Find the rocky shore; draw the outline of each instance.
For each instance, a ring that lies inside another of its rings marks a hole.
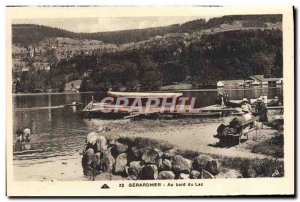
[[[91,180],[95,180],[98,175],[106,175],[110,173],[114,176],[119,176],[127,180],[144,180],[167,179],[203,179],[226,178],[261,177],[278,177],[283,176],[283,166],[282,162],[268,160],[271,166],[269,172],[264,174],[257,172],[256,168],[241,168],[242,164],[233,169],[228,165],[236,159],[219,159],[211,155],[203,154],[196,152],[176,150],[169,145],[165,145],[155,141],[141,138],[119,138],[115,140],[107,139],[102,135],[93,131],[87,137],[85,148],[82,154],[82,163],[83,171],[86,176],[90,176]],[[260,162],[263,160],[255,160]]]

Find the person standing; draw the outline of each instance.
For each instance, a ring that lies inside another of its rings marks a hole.
[[[21,151],[23,150],[23,146],[22,145],[24,132],[20,129],[17,129],[16,131],[17,139],[15,145],[15,151]]]
[[[265,104],[261,98],[259,98],[258,97],[257,102],[255,109],[256,113],[257,114],[259,118],[258,121],[261,122],[268,122],[267,112],[267,108]]]

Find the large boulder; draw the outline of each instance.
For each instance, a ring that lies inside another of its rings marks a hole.
[[[199,179],[201,176],[200,177],[201,173],[199,171],[195,170],[191,171],[190,175],[190,179]]]
[[[162,171],[158,174],[158,178],[156,179],[175,179],[175,174],[171,171]]]
[[[241,172],[238,170],[232,169],[224,170],[225,169],[221,170],[218,174],[217,176],[216,174],[216,178],[243,178]]]
[[[114,167],[114,171],[113,169],[114,173],[118,174],[117,173],[121,174],[125,172],[125,168],[127,164],[127,154],[125,153],[121,153],[123,154],[118,155],[115,161]]]
[[[91,148],[89,149],[88,149],[84,152],[82,160],[82,165],[83,167],[90,166],[93,161],[94,154],[94,150]]]
[[[169,171],[172,170],[172,161],[168,159],[163,159],[161,158],[158,160],[159,164],[158,162],[159,170],[165,171]]]
[[[196,170],[200,171],[205,168],[205,167],[208,163],[208,162],[213,160],[214,159],[210,156],[205,154],[201,154],[195,158],[193,162],[193,169]]]
[[[158,160],[159,157],[157,152],[154,150],[145,150],[142,156],[142,160],[147,164],[156,164]]]
[[[111,172],[113,168],[114,162],[115,164],[115,160],[114,158],[111,154],[110,147],[104,154],[103,152],[103,156],[100,162],[100,167],[101,171],[106,172]]]
[[[143,166],[142,162],[138,161],[134,161],[130,162],[130,163],[126,170],[127,175],[132,179],[136,180],[139,179],[142,168],[143,170],[144,164]]]
[[[183,158],[181,155],[175,155],[173,158],[173,166],[172,166],[174,171],[176,172],[180,172],[189,173],[191,170],[192,166],[192,162],[188,159]]]
[[[145,165],[141,171],[140,175],[140,179],[142,180],[150,180],[157,179],[158,175],[158,169],[156,165],[146,165],[146,167]]]

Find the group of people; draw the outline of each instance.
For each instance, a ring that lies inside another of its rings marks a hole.
[[[255,103],[255,107],[253,108],[250,104],[247,98],[245,98],[242,100],[240,108],[238,108],[238,113],[236,113],[236,116],[232,119],[228,125],[222,124],[218,127],[216,136],[215,134],[214,136],[215,138],[219,138],[221,140],[224,136],[225,138],[228,133],[233,133],[233,134],[241,132],[243,124],[248,123],[249,127],[253,127],[254,121],[250,121],[252,120],[256,120],[256,117],[258,117],[258,122],[268,122],[267,109],[263,97],[258,97]]]
[[[30,138],[31,130],[28,128],[23,129],[25,130],[17,129],[16,133],[17,139],[15,145],[15,151],[20,151],[27,150],[31,149]]]

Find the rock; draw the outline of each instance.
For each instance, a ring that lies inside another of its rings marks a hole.
[[[92,163],[92,167],[98,170],[100,170],[100,164],[101,158],[101,154],[102,153],[98,152],[94,154],[93,157]]]
[[[168,171],[172,170],[172,161],[167,159],[164,159],[160,158],[158,162],[159,162],[159,169],[164,171]]]
[[[214,179],[215,178],[212,174],[207,171],[203,169],[202,172],[201,180],[202,179]]]
[[[275,170],[273,174],[270,176],[275,177],[280,177],[280,172],[277,170]]]
[[[201,170],[205,168],[205,167],[208,163],[209,162],[213,160],[214,159],[210,156],[205,154],[200,154],[199,156],[194,159],[193,164],[193,169],[201,172]]]
[[[92,132],[88,134],[86,140],[86,142],[92,144],[93,146],[96,142],[99,135],[99,133],[93,132]]]
[[[128,147],[127,145],[117,142],[115,142],[115,146],[113,146],[111,151],[112,155],[116,158],[119,154],[124,153],[127,151]]]
[[[92,163],[94,154],[94,150],[91,148],[87,150],[86,150],[83,156],[82,161],[82,166],[84,167],[88,166]]]
[[[253,165],[249,165],[248,170],[247,168],[246,173],[247,177],[252,178],[253,178],[257,177],[256,170],[254,166]]]
[[[127,164],[127,154],[125,153],[123,153],[119,155],[118,156],[115,161],[114,168],[114,173],[120,173],[120,174],[125,172],[125,167]]]
[[[148,180],[157,179],[158,175],[158,169],[156,165],[146,165],[146,167],[145,165],[141,171],[140,175],[140,179],[142,180]]]
[[[97,136],[96,143],[97,152],[104,152],[106,151],[108,146],[107,145],[107,141],[105,137],[103,136],[99,136],[101,135]]]
[[[190,175],[185,173],[180,173],[179,177],[177,178],[180,179],[189,179],[190,177]]]
[[[219,160],[214,159],[209,161],[208,161],[205,167],[205,171],[206,170],[211,173],[211,174],[216,175],[219,173],[220,165],[220,164]]]
[[[195,170],[193,170],[190,174],[190,179],[199,179],[201,176],[200,177],[201,173],[199,171]]]
[[[90,166],[87,166],[83,167],[83,174],[86,176],[92,176],[94,173],[94,169]]]
[[[160,157],[161,158],[163,154],[163,152],[156,148],[153,150],[157,153],[158,157]]]
[[[114,164],[115,163],[115,159],[114,158],[111,154],[111,152],[109,148],[104,154],[103,152],[103,156],[100,162],[100,167],[101,171],[106,172],[111,172]]]
[[[116,143],[116,147],[119,154],[124,153],[127,151],[128,147],[129,146],[121,143],[116,142],[115,145]]]
[[[103,181],[112,180],[110,181],[117,180],[124,180],[124,178],[122,176],[118,175],[113,175],[112,173],[108,172],[103,172],[105,173],[101,173],[101,174],[94,177],[94,181]]]
[[[223,170],[216,175],[216,178],[243,178],[241,172],[238,170],[232,169],[226,170],[228,169],[224,170]]]
[[[117,142],[113,139],[108,139],[110,140],[107,140],[108,147],[116,146],[115,142],[116,143]]]
[[[162,171],[158,174],[158,178],[156,179],[175,179],[175,174],[171,171]]]
[[[163,153],[162,156],[163,159],[167,159],[171,160],[172,159],[174,155],[170,153]]]
[[[143,153],[142,158],[142,160],[147,164],[156,164],[158,159],[158,155],[156,151],[152,150],[147,150]]]
[[[183,158],[181,155],[175,155],[173,158],[173,166],[172,166],[174,171],[177,172],[184,172],[189,173],[191,170],[192,166],[192,162],[188,159]]]
[[[170,154],[174,156],[177,151],[177,149],[173,148],[168,150],[164,153],[166,153]]]
[[[130,162],[129,166],[126,171],[127,175],[132,179],[136,180],[139,179],[140,174],[142,169],[143,169],[144,165],[141,165],[143,164],[139,161],[133,161],[131,162]]]
[[[141,159],[141,154],[140,150],[136,147],[132,147],[128,153],[128,158],[127,156],[128,162],[135,161],[140,161]]]

